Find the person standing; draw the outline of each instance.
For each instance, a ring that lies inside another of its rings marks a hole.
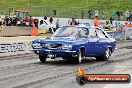
[[[104,25],[103,24],[103,28],[106,30],[104,31],[110,31],[111,25],[110,26],[109,21],[106,21]]]
[[[126,11],[125,13],[126,21],[129,21],[130,14],[129,11]]]
[[[106,19],[105,18],[105,12],[103,11],[101,11],[102,20]]]
[[[110,23],[113,24],[113,19],[114,21],[113,17],[110,17]]]
[[[89,19],[92,19],[92,11],[90,9],[88,12]]]
[[[52,25],[53,19],[51,16],[49,20]]]
[[[44,16],[44,20],[47,20],[47,16]]]
[[[98,12],[99,11],[95,10],[95,17],[100,15],[98,13]]]
[[[94,25],[95,27],[99,27],[99,20],[98,16],[95,16],[94,21],[93,19]]]
[[[2,29],[2,19],[0,15],[0,33]]]
[[[112,17],[114,20],[116,13],[113,9],[112,13]]]
[[[39,23],[37,18],[35,18],[34,21],[35,27],[39,28],[38,27],[38,23]]]
[[[56,25],[56,29],[60,28],[59,27],[59,19],[57,19]]]
[[[132,11],[129,12],[130,14],[129,20],[132,21]]]
[[[117,11],[116,14],[118,17],[118,21],[120,21],[120,17],[121,15],[120,11]]]
[[[81,14],[82,19],[84,19],[84,11],[82,9]]]

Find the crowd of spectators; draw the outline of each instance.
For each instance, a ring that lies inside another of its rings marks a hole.
[[[125,12],[121,11],[115,11],[113,10],[111,14],[110,20],[111,19],[115,20],[113,19],[117,18],[118,22],[119,21],[123,20],[124,17],[126,21],[132,21],[132,11],[123,11]],[[99,18],[103,20],[105,19],[109,19],[107,18],[106,17],[107,12],[103,11],[100,11],[100,12],[97,10],[93,11],[95,10],[89,10],[88,13],[88,18],[90,19],[94,19],[95,16],[101,17]]]
[[[3,20],[2,25],[7,26],[32,26],[33,22],[35,25],[35,19],[34,19],[31,17],[25,17],[21,18],[17,17],[13,16],[15,17],[5,16]]]

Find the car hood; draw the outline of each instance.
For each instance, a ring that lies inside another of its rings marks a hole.
[[[47,43],[56,44],[74,44],[77,40],[77,38],[71,37],[45,37],[47,38],[42,38],[34,40],[33,42]]]

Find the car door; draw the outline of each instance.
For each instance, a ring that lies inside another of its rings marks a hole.
[[[98,40],[98,51],[97,49],[98,54],[104,54],[109,46],[108,47],[109,40],[107,36],[106,37],[105,32],[104,34],[102,30],[98,28],[97,30],[96,28],[96,32],[99,39]]]
[[[99,45],[100,45],[98,41],[99,41],[99,39],[96,32],[96,29],[92,28],[94,29],[89,29],[89,33],[87,38],[86,51],[86,56],[94,56],[98,54],[99,50]]]

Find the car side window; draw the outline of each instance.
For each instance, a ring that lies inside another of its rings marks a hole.
[[[99,38],[107,38],[103,32],[101,30],[97,29],[96,31]]]
[[[79,37],[82,38],[86,38],[87,36],[87,30],[85,29],[80,28],[79,31]]]
[[[89,37],[93,38],[97,38],[97,35],[95,29],[89,29]]]

